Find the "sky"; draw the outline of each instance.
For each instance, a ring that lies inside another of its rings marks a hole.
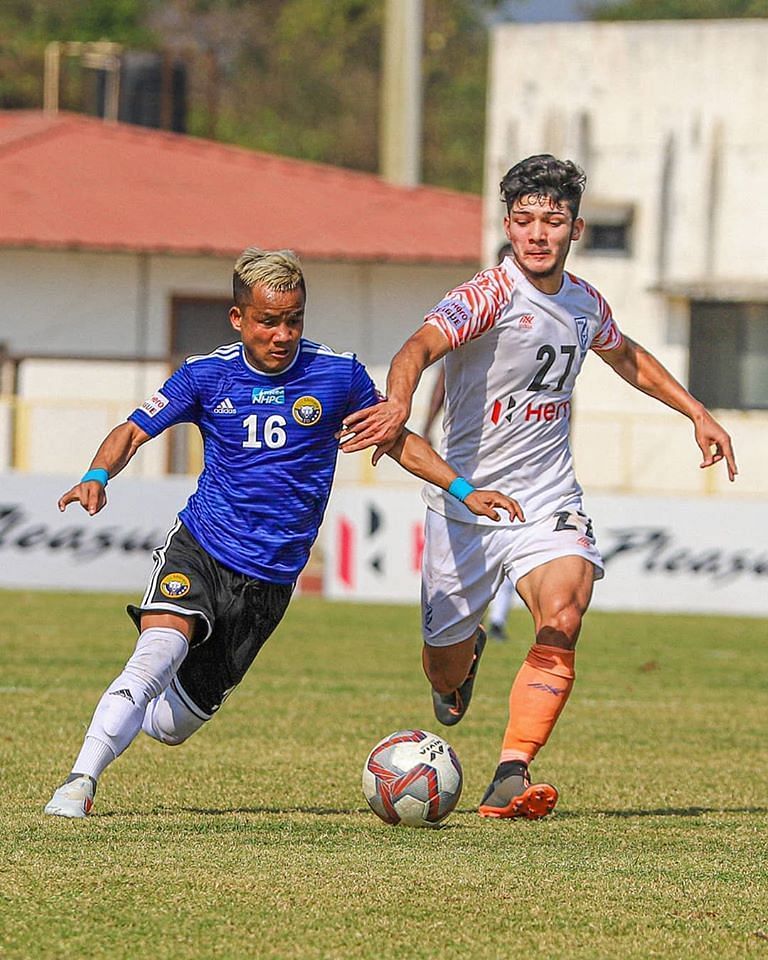
[[[511,0],[507,5],[507,11],[511,19],[526,22],[561,21],[565,20],[569,21],[581,19],[581,11],[585,5],[585,0]]]

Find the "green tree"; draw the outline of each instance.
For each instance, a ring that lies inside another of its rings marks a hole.
[[[253,29],[243,36],[240,48],[230,63],[221,65],[221,109],[216,132],[222,139],[274,152],[366,170],[375,169],[378,108],[378,65],[380,57],[381,3],[364,0],[338,0],[330,5],[309,0],[284,0],[278,7],[269,30]],[[205,124],[204,116],[192,121]]]
[[[144,25],[152,0],[90,0],[73,4],[70,0],[4,0],[0,6],[0,108],[39,108],[42,103],[43,73],[43,56],[46,45],[52,41],[94,41],[104,39],[130,46],[147,48],[153,45],[153,34]]]
[[[425,35],[423,127],[423,178],[428,183],[477,193],[481,192],[483,179],[488,41],[488,32],[479,6],[460,0],[425,0]]]
[[[314,0],[265,0],[247,5],[235,0],[169,0],[155,7],[152,22],[167,44],[187,51],[193,65],[189,132],[268,151],[374,172],[378,166],[379,88],[384,0],[337,0],[333,3],[318,3]],[[496,5],[488,0],[425,0],[424,50],[423,179],[430,183],[478,193],[482,183],[484,126],[487,43],[486,13]]]
[[[0,9],[0,108],[42,106],[43,51],[51,40],[110,40],[134,49],[163,49],[184,60],[189,71],[189,133],[272,152],[374,172],[378,166],[379,94],[384,0],[257,0],[90,0],[76,4],[68,0],[3,0]],[[425,20],[424,39],[423,179],[429,183],[478,193],[482,183],[487,59],[487,19],[499,0],[424,0]],[[62,105],[77,109],[77,70],[71,68]]]
[[[596,20],[632,20],[687,19],[768,18],[768,0],[618,0],[603,0],[589,7],[589,16]]]

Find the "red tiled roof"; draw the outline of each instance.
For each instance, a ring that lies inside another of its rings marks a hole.
[[[71,114],[48,115],[24,111],[0,112],[0,247],[108,250],[233,255],[252,243],[268,248],[290,247],[307,259],[361,261],[478,263],[481,255],[481,198],[432,187],[407,188],[391,185],[373,175],[281,157],[189,137]]]

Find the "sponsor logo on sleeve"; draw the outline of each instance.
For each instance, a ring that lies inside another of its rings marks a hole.
[[[299,398],[295,401],[292,407],[292,414],[296,422],[303,426],[311,426],[315,424],[320,420],[322,413],[322,406],[319,400],[312,396],[307,395]]]
[[[161,581],[160,586],[160,590],[163,595],[172,599],[178,599],[188,594],[191,586],[189,578],[184,574],[179,572],[175,572],[166,575]]]
[[[159,390],[142,403],[140,409],[152,418],[168,405],[169,401],[167,397]]]
[[[455,329],[459,329],[471,319],[471,312],[468,306],[463,302],[457,299],[443,299],[437,304],[432,313],[442,317],[450,323]]]
[[[226,397],[214,407],[213,412],[216,415],[230,415],[237,414],[237,409],[229,397]]]
[[[284,386],[273,388],[263,388],[259,387],[253,388],[252,395],[252,403],[257,404],[285,404],[285,395]]]

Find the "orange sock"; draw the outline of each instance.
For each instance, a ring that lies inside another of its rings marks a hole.
[[[575,679],[574,666],[575,651],[536,643],[530,649],[514,681],[509,697],[509,721],[504,735],[500,761],[520,760],[529,763],[547,740],[570,694]]]

